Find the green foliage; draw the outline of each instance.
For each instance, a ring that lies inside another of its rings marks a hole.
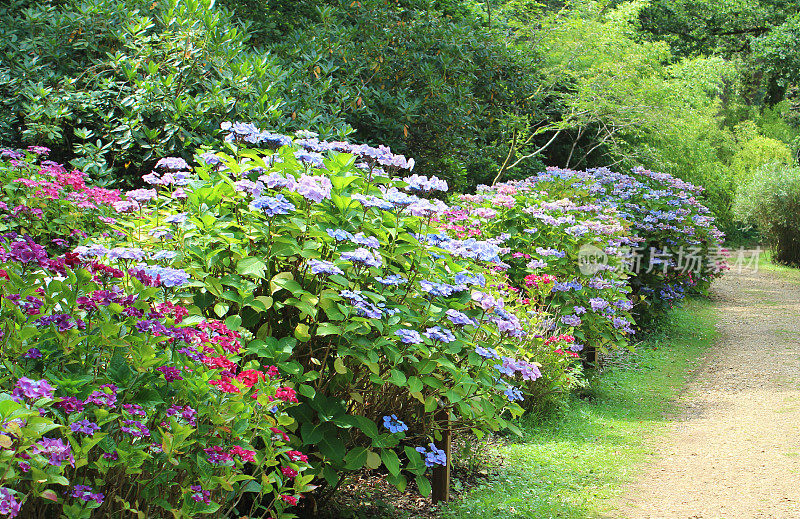
[[[792,265],[800,265],[800,167],[789,167],[779,164],[769,164],[758,169],[749,181],[737,191],[735,203],[736,214],[743,220],[757,225],[767,243],[772,247],[774,261]]]

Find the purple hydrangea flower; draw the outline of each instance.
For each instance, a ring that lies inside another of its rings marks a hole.
[[[5,515],[12,519],[20,513],[21,503],[17,501],[15,497],[8,488],[0,488],[0,514]]]
[[[83,485],[75,485],[72,492],[71,497],[77,498],[85,502],[94,501],[98,504],[102,504],[104,499],[104,494],[100,493],[94,493],[91,487]]]
[[[130,435],[136,438],[142,438],[150,435],[150,431],[142,422],[134,420],[124,420],[123,424],[120,428],[121,431]]]
[[[89,436],[93,436],[94,432],[100,430],[100,427],[96,424],[86,419],[82,419],[74,422],[69,425],[70,428],[73,433],[77,432],[81,432]]]
[[[210,504],[210,490],[203,490],[200,485],[193,485],[189,488],[192,493],[190,497],[196,502],[201,502],[205,504]]]
[[[13,394],[16,396],[23,396],[30,399],[48,398],[52,400],[55,388],[50,385],[47,380],[43,379],[37,381],[26,377],[21,377],[17,382]]]
[[[180,369],[176,367],[172,366],[161,366],[156,369],[162,373],[167,383],[175,381],[183,380]]]
[[[41,454],[47,457],[49,465],[57,466],[61,466],[64,461],[68,462],[74,467],[74,458],[72,453],[70,444],[65,442],[61,439],[47,438],[43,438],[34,444],[31,451],[32,454]]]
[[[25,353],[21,355],[21,358],[30,359],[37,359],[42,357],[42,355],[41,351],[37,348],[30,348],[30,349],[25,352]]]

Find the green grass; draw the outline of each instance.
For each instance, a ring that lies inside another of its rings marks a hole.
[[[596,379],[591,399],[575,399],[562,416],[543,421],[530,418],[522,424],[526,436],[518,442],[497,448],[497,454],[505,460],[497,476],[487,483],[448,505],[442,515],[449,519],[563,518],[586,519],[613,515],[613,502],[648,457],[659,435],[665,432],[674,400],[691,377],[705,350],[714,340],[715,311],[709,302],[695,300],[672,312],[662,331],[639,345],[636,354],[606,371]]]
[[[800,281],[800,269],[783,265],[772,263],[771,258],[771,252],[767,250],[761,253],[759,257],[758,269],[779,274],[788,280],[795,281]]]

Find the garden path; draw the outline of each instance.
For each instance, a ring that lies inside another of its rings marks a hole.
[[[657,448],[655,459],[627,490],[612,517],[634,519],[742,519],[761,518],[800,519],[800,283],[763,269],[756,272],[728,273],[713,287],[713,300],[718,313],[718,341],[708,352],[693,381],[679,399],[675,420]]]

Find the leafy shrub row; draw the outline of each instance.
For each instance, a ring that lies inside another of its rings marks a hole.
[[[289,517],[296,499],[315,482],[317,496],[330,495],[346,472],[365,467],[386,470],[390,482],[404,489],[410,477],[424,494],[431,489],[424,473],[447,459],[434,443],[445,427],[482,433],[515,428],[511,420],[543,395],[581,384],[580,350],[626,347],[635,326],[629,311],[665,302],[666,286],[700,286],[712,280],[715,270],[687,280],[668,269],[633,286],[624,266],[626,246],[645,241],[653,247],[717,240],[718,234],[691,193],[696,189],[670,177],[642,171],[622,176],[603,170],[580,172],[557,170],[443,201],[449,186],[442,180],[409,173],[415,162],[386,148],[320,140],[306,131],[292,137],[260,130],[252,124],[225,124],[225,142],[197,154],[193,170],[182,158],[164,158],[143,179],[147,187],[123,193],[90,185],[85,175],[44,159],[46,148],[2,152],[4,219],[3,350],[3,464],[20,477],[2,481],[7,502],[21,503],[26,514],[57,508],[99,516],[133,508],[153,517],[221,511]],[[46,441],[74,456],[77,470],[64,472],[36,445]],[[130,410],[147,409],[146,436],[130,438]],[[587,269],[580,262],[587,246],[608,256],[608,262]],[[98,390],[117,399],[100,406]],[[61,410],[70,400],[83,409]],[[121,488],[117,474],[134,482]]]
[[[775,162],[759,168],[748,182],[741,186],[737,192],[734,206],[737,216],[748,223],[756,225],[773,252],[774,261],[791,265],[800,265],[800,168],[790,167]]]

